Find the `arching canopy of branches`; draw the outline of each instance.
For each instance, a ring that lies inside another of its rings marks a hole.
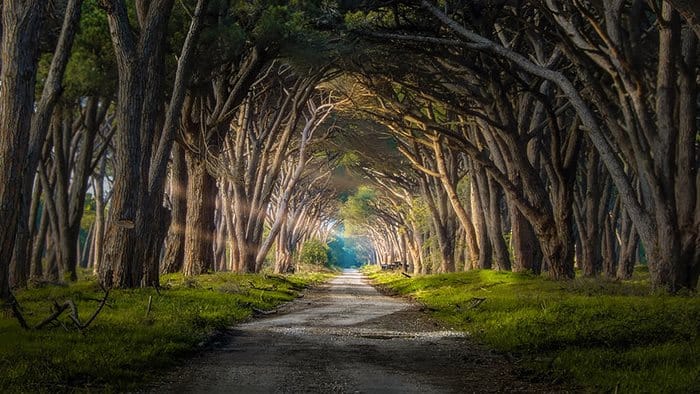
[[[583,275],[630,278],[636,263],[648,264],[654,286],[671,291],[697,288],[700,271],[700,132],[700,45],[699,11],[695,1],[469,1],[294,1],[164,0],[142,1],[108,0],[3,1],[0,108],[0,298],[12,303],[11,288],[26,286],[30,280],[76,280],[79,266],[91,268],[105,287],[159,286],[159,273],[183,271],[188,276],[216,270],[293,272],[304,245],[342,244],[364,260],[377,263],[402,262],[402,268],[418,274],[475,269],[528,271],[558,279],[573,278],[578,267]]]

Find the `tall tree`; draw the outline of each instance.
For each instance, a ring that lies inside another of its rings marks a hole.
[[[0,84],[2,91],[0,97],[0,300],[6,301],[10,299],[9,270],[15,243],[15,236],[19,219],[21,186],[27,171],[26,162],[34,99],[38,51],[38,33],[45,7],[44,1],[36,0],[7,0],[2,3],[2,69],[0,73]]]
[[[145,274],[145,285],[157,285],[159,269],[158,261],[167,226],[168,213],[162,205],[167,163],[183,105],[196,38],[201,28],[206,0],[198,0],[178,61],[171,97],[163,118],[163,104],[165,40],[166,28],[173,5],[173,0],[161,0],[137,3],[137,22],[141,32],[137,34],[132,27],[125,2],[117,0],[103,0],[102,5],[107,13],[117,64],[119,83],[116,111],[117,132],[115,136],[115,181],[109,223],[107,227],[100,279],[106,286],[125,287],[140,287]]]

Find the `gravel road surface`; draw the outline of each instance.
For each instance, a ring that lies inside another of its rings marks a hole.
[[[477,393],[500,392],[556,392],[561,391],[546,385],[521,380],[514,372],[513,366],[502,357],[489,351],[461,333],[450,330],[431,319],[415,304],[403,299],[381,295],[357,270],[348,270],[324,286],[307,291],[303,297],[282,308],[277,314],[236,326],[230,336],[216,347],[190,359],[151,388],[153,392],[200,393]]]

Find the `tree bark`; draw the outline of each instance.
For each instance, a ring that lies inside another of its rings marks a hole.
[[[173,146],[173,159],[171,176],[170,197],[170,201],[172,208],[172,218],[166,241],[166,247],[162,264],[162,273],[171,273],[178,272],[182,269],[184,260],[184,244],[186,224],[187,200],[187,167],[184,150],[180,145]]]
[[[139,49],[139,43],[132,31],[127,12],[126,6],[123,1],[111,0],[106,2],[109,25],[116,57],[119,77],[119,86],[115,116],[117,128],[115,135],[114,180],[110,213],[104,243],[103,263],[100,267],[100,280],[105,287],[135,288],[140,286],[143,273],[142,259],[134,255],[135,229],[137,217],[140,191],[141,138],[140,131],[142,110],[145,97],[144,66]]]
[[[541,274],[541,262],[542,256],[538,241],[530,223],[513,203],[510,210],[512,238],[511,239],[514,257],[512,270],[515,272],[525,272],[529,271],[536,275]]]
[[[440,137],[436,137],[433,142],[433,146],[438,170],[442,184],[447,194],[453,208],[464,230],[466,235],[465,239],[470,263],[475,263],[479,258],[479,248],[473,223],[457,194],[456,188],[450,180]]]
[[[104,189],[104,183],[106,167],[106,158],[102,157],[100,161],[97,174],[93,176],[93,189],[95,193],[95,202],[96,206],[95,219],[95,229],[93,262],[92,264],[94,273],[99,274],[102,263],[105,227],[105,209],[106,201]]]
[[[214,268],[214,241],[215,233],[214,224],[217,189],[215,179],[207,172],[206,162],[197,155],[186,151],[186,157],[188,178],[187,191],[187,204],[184,252],[183,273],[188,276],[197,275],[204,273]]]
[[[484,183],[481,179],[486,177],[485,171],[472,164],[472,216],[475,222],[479,246],[479,258],[478,263],[474,268],[485,269],[491,269],[493,258],[493,252],[487,229],[485,213],[486,211],[485,202],[489,200],[483,196],[488,196],[488,189],[483,189],[479,186]]]
[[[488,216],[487,225],[496,263],[496,269],[506,271],[511,270],[511,264],[508,249],[503,236],[503,231],[501,213],[501,193],[496,183],[492,178],[488,180],[489,197]]]
[[[0,84],[2,91],[0,95],[0,301],[9,301],[11,297],[9,278],[9,270],[14,250],[15,237],[19,219],[21,186],[27,173],[26,160],[34,100],[38,50],[38,31],[44,11],[44,2],[37,0],[28,1],[12,0],[5,0],[2,6],[2,69],[0,73]]]

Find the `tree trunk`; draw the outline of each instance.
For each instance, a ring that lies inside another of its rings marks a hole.
[[[225,221],[223,214],[223,193],[219,193],[216,202],[215,229],[216,229],[214,257],[215,262],[214,269],[221,272],[226,271],[226,241],[225,236],[226,232]]]
[[[41,189],[38,177],[27,175],[24,182],[30,184],[31,193],[21,196],[19,222],[15,242],[15,248],[11,265],[11,278],[10,282],[12,287],[25,287],[30,276],[32,247],[35,231],[38,207],[41,193]]]
[[[514,257],[513,266],[512,268],[514,272],[524,272],[529,271],[534,274],[539,275],[541,271],[541,261],[542,257],[537,238],[530,223],[513,203],[510,209],[512,237],[511,239]]]
[[[160,258],[163,250],[165,237],[166,237],[171,220],[171,211],[164,207],[161,203],[157,203],[153,208],[148,210],[145,214],[148,225],[146,227],[147,232],[142,239],[143,278],[142,286],[160,287]]]
[[[95,274],[99,274],[102,263],[102,258],[104,241],[105,221],[105,205],[104,182],[106,166],[106,158],[102,158],[99,165],[98,174],[93,177],[93,187],[95,194],[94,198],[95,198],[96,209],[95,216],[95,228],[93,264],[93,271]]]
[[[547,259],[550,276],[555,279],[572,279],[574,276],[574,241],[572,231],[572,190],[568,185],[560,184],[553,193],[553,202],[552,206],[554,221],[552,228],[540,228],[541,233],[539,235],[543,242],[542,247],[545,259]]]
[[[489,201],[487,226],[489,233],[496,263],[496,269],[506,271],[511,270],[511,264],[508,249],[503,236],[503,231],[501,215],[501,193],[495,181],[489,178],[488,182],[489,194]]]
[[[435,138],[433,142],[433,148],[436,160],[436,164],[440,175],[440,180],[455,212],[466,234],[465,238],[470,262],[475,263],[479,258],[479,248],[472,218],[468,214],[457,193],[456,186],[452,182],[447,166],[441,142],[439,138]]]
[[[44,2],[37,0],[27,1],[5,0],[2,7],[2,69],[0,75],[0,85],[2,89],[0,96],[0,186],[0,252],[0,301],[9,301],[11,296],[9,278],[9,270],[13,252],[20,210],[20,189],[26,175],[26,159],[34,100],[38,50],[38,31],[43,14]]]
[[[162,264],[162,273],[168,273],[178,272],[182,269],[184,258],[184,244],[186,224],[187,200],[187,167],[184,150],[179,144],[173,147],[173,157],[170,192],[170,198],[172,218],[166,241],[166,247]]]
[[[214,241],[215,231],[214,224],[217,189],[215,180],[208,172],[206,168],[206,161],[194,154],[187,151],[186,156],[188,178],[187,191],[187,204],[184,252],[183,273],[188,276],[201,274],[214,268]],[[252,256],[253,266],[256,258]]]
[[[47,235],[49,228],[49,219],[47,214],[43,212],[40,219],[39,229],[33,243],[31,258],[31,272],[30,276],[33,281],[39,281],[44,275],[42,260],[42,257],[45,253],[45,247],[47,240]]]
[[[627,215],[623,216],[623,222],[620,237],[621,242],[617,265],[617,271],[614,276],[619,279],[627,280],[631,279],[637,259],[637,254],[639,241],[639,237]]]
[[[484,183],[480,179],[486,177],[484,170],[480,169],[475,170],[475,166],[472,166],[472,177],[475,179],[472,183],[472,216],[474,220],[476,232],[478,238],[479,250],[479,256],[478,265],[474,268],[485,269],[491,269],[493,257],[493,252],[488,235],[485,216],[486,210],[485,205],[488,200],[488,189],[481,190],[480,184]]]
[[[22,191],[20,200],[18,224],[15,247],[12,264],[13,277],[12,281],[14,286],[24,286],[29,276],[32,245],[31,237],[34,232],[35,223],[30,218],[30,205],[35,201],[32,197],[36,192],[34,176],[44,143],[54,106],[60,96],[62,89],[62,81],[80,16],[82,0],[71,0],[66,6],[66,11],[60,36],[57,44],[49,71],[45,81],[41,99],[36,105],[36,110],[32,118],[27,156],[23,159],[26,164],[26,173],[21,185]]]
[[[100,268],[100,278],[104,287],[135,288],[140,286],[143,273],[141,256],[134,256],[135,229],[138,211],[140,176],[139,164],[141,159],[140,144],[140,123],[144,92],[141,70],[135,59],[118,60],[120,80],[115,120],[117,125],[115,139],[114,180],[109,220],[104,238],[104,251]],[[115,22],[110,19],[110,26],[113,31]],[[116,41],[115,46],[120,44]]]

